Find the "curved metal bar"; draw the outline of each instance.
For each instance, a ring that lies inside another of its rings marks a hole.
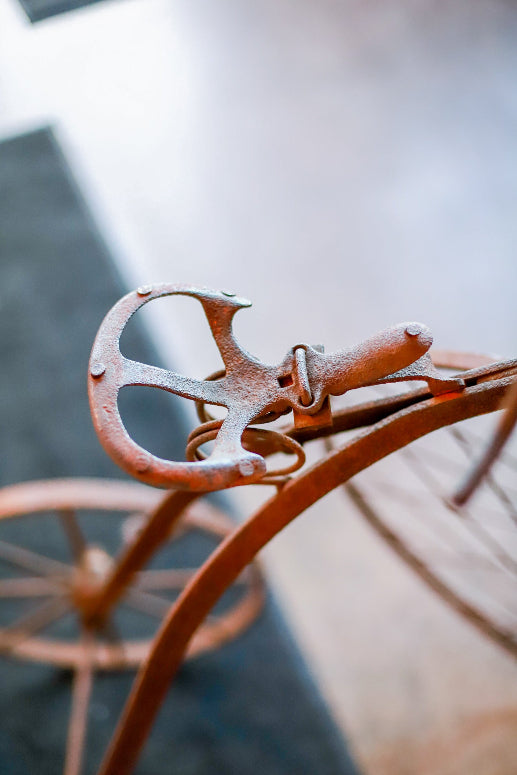
[[[246,447],[265,458],[280,451],[286,454],[293,454],[297,457],[294,462],[280,469],[268,470],[260,483],[268,483],[269,479],[288,475],[295,472],[304,465],[306,458],[305,452],[302,446],[288,434],[264,428],[247,427],[243,436],[243,442]],[[186,450],[186,459],[192,461],[205,459],[199,448],[206,443],[214,440],[221,426],[221,421],[214,420],[199,426],[190,434]]]
[[[517,658],[517,642],[510,632],[504,632],[500,627],[496,627],[476,607],[452,592],[450,587],[442,581],[414,551],[401,541],[399,537],[380,517],[359,488],[352,482],[346,482],[345,491],[366,520],[398,556],[435,592],[455,611],[464,617],[482,633],[490,638],[513,657]]]
[[[460,393],[449,393],[409,407],[362,432],[350,442],[329,454],[304,473],[287,483],[279,493],[265,504],[245,523],[223,542],[205,563],[182,593],[159,631],[149,658],[139,673],[107,754],[98,775],[130,775],[149,733],[156,714],[181,663],[190,639],[218,599],[260,550],[279,532],[317,500],[368,466],[424,435],[441,427],[497,409],[510,380],[508,378],[470,387]]]
[[[166,540],[186,509],[200,494],[183,491],[171,491],[160,503],[150,515],[135,541],[125,548],[115,564],[112,571],[99,590],[98,594],[91,600],[86,613],[86,618],[90,621],[104,621],[112,609],[124,594],[137,572],[141,570],[146,563]]]
[[[142,481],[158,487],[179,487],[190,491],[205,492],[254,481],[265,473],[266,467],[262,458],[243,449],[240,443],[242,433],[246,427],[262,409],[257,403],[243,404],[238,390],[229,382],[231,373],[235,372],[239,381],[239,364],[253,364],[253,359],[239,347],[232,334],[232,320],[236,312],[251,303],[217,291],[183,285],[163,284],[143,287],[126,295],[108,312],[96,336],[89,363],[88,390],[93,423],[103,447],[121,468]],[[152,300],[171,295],[191,296],[202,304],[214,337],[227,368],[227,377],[217,382],[190,379],[171,371],[127,359],[120,353],[120,338],[127,323],[139,309]],[[226,406],[228,411],[213,452],[207,460],[200,463],[188,463],[165,460],[151,454],[132,439],[124,426],[118,407],[118,396],[121,389],[129,384],[155,387],[200,401]]]
[[[157,506],[163,497],[163,493],[135,482],[93,478],[75,478],[59,479],[55,478],[15,484],[0,488],[0,520],[32,512],[69,509],[97,509],[111,511],[147,511]]]

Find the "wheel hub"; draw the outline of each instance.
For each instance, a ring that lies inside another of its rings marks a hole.
[[[93,601],[95,600],[102,585],[114,566],[114,559],[101,547],[94,545],[86,548],[74,573],[71,588],[71,596],[78,613],[86,624],[92,626],[90,613]]]

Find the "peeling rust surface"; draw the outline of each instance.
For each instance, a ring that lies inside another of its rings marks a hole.
[[[337,396],[356,388],[391,381],[425,380],[433,394],[461,389],[464,385],[460,378],[444,379],[434,367],[427,353],[433,341],[429,329],[421,323],[403,323],[384,330],[352,348],[329,353],[304,343],[294,345],[278,365],[267,365],[246,352],[235,339],[232,329],[233,319],[238,310],[250,306],[250,302],[225,292],[187,286],[163,284],[141,288],[127,295],[114,306],[103,322],[94,343],[89,366],[89,395],[94,425],[104,448],[119,465],[140,480],[158,487],[176,487],[193,491],[208,491],[259,481],[267,473],[263,456],[245,448],[242,442],[243,431],[253,422],[292,411],[298,416],[316,416],[329,396]],[[217,379],[195,380],[168,370],[130,360],[120,353],[119,340],[127,322],[136,311],[154,299],[173,295],[190,296],[201,303],[225,366],[225,373]],[[178,462],[161,459],[139,446],[127,433],[118,410],[118,394],[123,387],[131,385],[152,386],[199,402],[227,407],[228,414],[218,431],[213,452],[207,459],[197,462]]]

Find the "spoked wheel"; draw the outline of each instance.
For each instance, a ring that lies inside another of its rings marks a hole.
[[[90,479],[37,481],[8,487],[0,491],[0,653],[22,659],[51,664],[74,671],[74,685],[65,768],[66,775],[76,775],[80,772],[89,700],[94,673],[99,670],[124,670],[137,668],[147,656],[156,630],[174,600],[215,546],[233,529],[233,524],[221,511],[200,501],[188,507],[168,540],[145,569],[137,575],[114,611],[98,625],[85,622],[81,607],[90,590],[109,575],[122,548],[134,539],[145,523],[147,516],[160,501],[164,494],[140,484]],[[262,605],[263,595],[261,576],[256,566],[252,566],[241,577],[221,606],[199,631],[189,650],[190,657],[213,649],[237,635],[255,618]]]
[[[494,414],[473,418],[442,428],[417,440],[357,475],[345,488],[364,518],[407,565],[450,606],[516,659],[517,651],[517,438],[510,439],[485,481],[466,508],[454,508],[450,499],[465,475],[480,457],[496,423]],[[477,362],[451,353],[444,364],[456,370],[484,364],[481,356]]]

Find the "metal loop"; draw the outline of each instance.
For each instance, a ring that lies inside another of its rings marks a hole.
[[[243,433],[243,446],[250,451],[265,457],[280,452],[286,454],[296,454],[296,461],[289,466],[268,471],[260,481],[264,483],[272,477],[278,478],[293,473],[298,470],[305,464],[306,456],[303,447],[295,440],[283,433],[269,429],[248,427]],[[188,462],[203,461],[206,457],[199,448],[204,444],[214,440],[222,424],[222,420],[212,420],[198,427],[190,434],[186,450],[186,458]]]

